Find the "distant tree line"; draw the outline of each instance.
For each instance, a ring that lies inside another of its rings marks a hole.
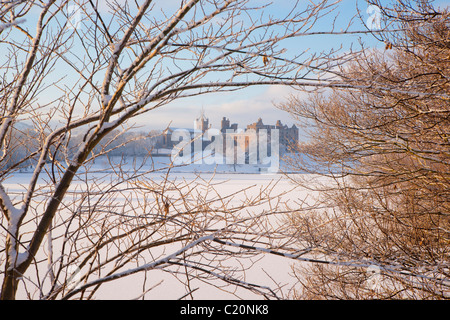
[[[161,143],[161,131],[157,130],[145,131],[126,131],[114,130],[108,134],[108,139],[98,144],[91,152],[96,155],[142,157],[149,156],[153,149],[160,147]],[[11,152],[7,153],[7,158],[1,164],[1,168],[5,169],[15,167],[19,170],[33,166],[37,163],[39,154],[39,144],[35,141],[44,140],[48,132],[26,126],[22,126],[19,128],[13,128],[10,132],[7,139]],[[78,150],[83,143],[84,138],[84,134],[80,133],[68,138],[66,137],[65,141],[58,146],[52,146],[51,153],[55,155],[54,159],[61,162],[71,158]],[[51,158],[47,161],[52,161]]]

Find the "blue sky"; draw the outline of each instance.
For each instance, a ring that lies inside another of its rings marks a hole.
[[[222,116],[230,119],[232,123],[238,123],[240,128],[245,128],[247,124],[255,122],[260,116],[266,124],[274,124],[278,119],[290,126],[295,123],[289,114],[276,108],[274,104],[282,103],[291,93],[306,97],[306,94],[281,86],[266,86],[264,87],[254,87],[233,92],[209,94],[175,101],[161,108],[150,112],[133,120],[137,126],[141,126],[147,130],[164,128],[171,122],[172,127],[181,127],[192,128],[197,117],[204,111],[213,127],[219,127]],[[331,35],[307,36],[291,40],[284,44],[287,50],[285,54],[287,59],[299,52],[309,48],[307,55],[317,52],[326,51],[343,46],[343,53],[353,44],[357,47],[360,40],[364,42],[365,46],[382,49],[384,45],[369,35],[356,34],[354,35]],[[334,27],[334,31],[339,31],[347,27],[352,18],[357,14],[357,6],[361,14],[360,19],[354,17],[353,24],[349,30],[363,30],[362,21],[367,22],[372,14],[366,12],[368,6],[366,0],[343,0],[332,14],[325,18],[318,21],[314,28],[315,31],[332,31],[333,25],[333,17],[338,14]],[[290,8],[294,0],[273,0],[273,5],[268,8],[266,13],[275,15],[284,12]],[[175,6],[179,5],[179,0],[155,0],[157,4],[163,3],[165,8],[174,10]],[[434,3],[438,6],[448,6],[447,1],[439,0]],[[100,11],[106,11],[104,0],[99,0]],[[307,5],[309,1],[299,0],[300,7]],[[58,75],[64,74],[65,70],[57,69]],[[27,24],[34,25],[35,21],[29,20]],[[118,0],[119,3],[126,0]]]
[[[308,95],[294,90],[287,87],[277,86],[270,87],[255,87],[236,92],[201,96],[183,101],[177,101],[160,110],[155,110],[151,115],[165,123],[173,119],[174,127],[192,126],[194,119],[200,115],[203,108],[213,127],[219,127],[223,116],[227,117],[233,122],[238,123],[240,128],[245,128],[247,124],[254,123],[260,116],[265,124],[273,124],[279,119],[290,126],[296,122],[287,112],[278,109],[273,105],[282,103],[290,93],[304,97]],[[327,51],[333,48],[339,48],[342,44],[344,52],[353,42],[357,47],[360,40],[368,47],[384,50],[385,44],[368,35],[354,34],[356,35],[330,36],[309,36],[295,39],[286,54],[297,46],[301,49],[310,48],[310,53],[319,52],[323,50]],[[359,8],[362,20],[367,24],[368,20],[373,13],[366,11],[368,7],[366,0],[343,0],[335,12],[339,14],[335,26],[335,31],[345,28],[349,22],[357,13]],[[314,30],[321,31],[331,31],[333,25],[330,17],[317,22]],[[363,30],[363,26],[358,18],[354,18],[351,30]],[[286,7],[293,0],[275,0],[276,7]],[[449,5],[448,1],[435,1],[435,5],[444,7]],[[173,114],[183,114],[183,116],[173,118]]]
[[[247,124],[254,123],[260,116],[266,124],[274,124],[278,119],[290,126],[295,122],[289,114],[275,107],[274,104],[283,103],[290,93],[307,97],[302,93],[283,86],[266,86],[262,87],[254,87],[234,92],[212,94],[176,101],[158,110],[152,111],[145,123],[165,124],[171,122],[174,127],[192,127],[195,119],[204,111],[213,127],[219,127],[222,117],[228,117],[232,123],[238,123],[240,128],[245,128]],[[328,51],[333,48],[339,48],[342,44],[344,52],[352,43],[357,43],[360,35],[331,36],[322,35],[318,36],[307,36],[288,41],[286,55],[295,54],[295,51],[310,48],[308,54],[323,51]],[[345,0],[338,6],[336,13],[340,13],[335,26],[336,31],[346,27],[351,19],[357,12],[355,0]],[[317,23],[314,30],[321,31],[332,31],[332,19],[326,18]],[[275,0],[276,5],[270,8],[282,11],[287,9],[292,4],[293,0]],[[379,43],[369,36],[364,36],[363,40],[368,46],[383,47],[385,44]],[[358,1],[358,5],[363,12],[362,19],[367,20],[370,16],[365,12],[367,5],[365,1]],[[350,30],[361,30],[362,26],[356,18]],[[173,115],[183,115],[178,117]]]

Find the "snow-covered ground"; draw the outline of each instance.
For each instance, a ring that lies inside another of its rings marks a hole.
[[[171,172],[178,173],[195,173],[199,172],[204,173],[227,173],[262,174],[271,173],[278,169],[284,171],[289,170],[281,159],[276,163],[271,164],[270,157],[267,164],[262,164],[259,162],[256,164],[215,164],[205,164],[208,162],[215,162],[207,157],[195,156],[195,154],[189,164],[177,164],[177,157],[172,158],[168,153],[163,155],[155,155],[150,158],[139,157],[115,156],[110,157],[102,156],[96,158],[90,161],[88,166],[90,172],[99,171],[103,171],[111,169],[111,165],[116,166],[120,164],[124,169],[129,171],[139,167],[140,171],[153,169],[158,170],[163,170],[171,166]],[[20,173],[31,173],[34,168],[30,167],[20,169]],[[239,161],[231,161],[236,163]],[[271,167],[273,170],[269,171]]]
[[[181,178],[187,181],[192,180],[199,175],[208,179],[214,175],[214,182],[221,181],[216,187],[217,191],[222,194],[231,194],[252,185],[255,191],[278,180],[274,193],[292,189],[292,182],[279,173],[267,173],[262,167],[247,165],[219,165],[191,164],[170,169],[170,179],[176,179]],[[125,171],[131,174],[149,172],[147,176],[153,180],[164,179],[171,161],[169,157],[155,157],[144,162],[142,158],[137,159],[129,158],[112,158],[100,157],[90,164],[88,170],[91,176],[105,177],[113,172],[120,164]],[[288,291],[294,283],[291,267],[295,261],[282,257],[268,254],[263,256],[251,268],[247,274],[246,281],[274,287],[274,281],[282,285]],[[147,275],[147,287],[158,284],[161,280],[165,280],[155,290],[148,293],[145,298],[154,299],[176,299],[184,295],[185,289],[177,280],[161,271],[155,270]],[[134,298],[141,292],[143,275],[138,275],[125,278],[106,286],[104,290],[100,290],[96,297],[107,299],[123,299]],[[24,192],[31,177],[31,167],[30,170],[23,170],[7,180],[3,185],[8,192]],[[204,285],[193,294],[196,299],[214,299],[233,298],[235,297],[212,287]],[[304,199],[308,194],[304,191],[295,190],[283,196],[285,200],[295,201],[300,198]],[[256,299],[261,298],[248,292],[238,292],[240,296],[247,299]],[[81,169],[80,178],[84,176]]]

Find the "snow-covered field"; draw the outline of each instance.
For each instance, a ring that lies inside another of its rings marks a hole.
[[[281,174],[268,173],[260,167],[247,165],[191,165],[178,167],[170,169],[170,179],[183,179],[187,181],[195,179],[198,175],[208,179],[213,176],[214,182],[221,182],[216,186],[217,192],[226,195],[253,185],[255,190],[277,181],[275,193],[292,189],[292,183]],[[295,261],[283,257],[267,254],[260,257],[247,273],[246,281],[276,288],[275,282],[284,287],[287,293],[294,284],[291,267]],[[102,157],[97,159],[89,166],[89,172],[91,176],[105,177],[121,164],[125,171],[136,174],[145,172],[154,169],[146,175],[154,181],[165,178],[167,166],[170,165],[170,157],[155,157],[143,164],[142,159],[135,159],[117,158],[109,159]],[[182,296],[185,292],[184,286],[174,278],[159,270],[155,270],[147,274],[147,288],[164,281],[154,290],[145,295],[147,299],[176,299]],[[143,275],[138,274],[107,285],[95,297],[102,299],[127,299],[137,297],[141,291]],[[22,170],[3,184],[8,192],[24,193],[31,176],[31,170]],[[210,286],[202,285],[194,294],[195,299],[216,299],[232,298],[236,297]],[[297,190],[284,195],[284,200],[295,201],[299,198],[303,199],[307,196],[307,192]],[[261,298],[249,292],[238,291],[239,296],[246,299],[256,299]],[[80,178],[84,176],[80,170]]]

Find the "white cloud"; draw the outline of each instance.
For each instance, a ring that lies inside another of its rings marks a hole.
[[[171,126],[192,128],[195,120],[204,110],[205,114],[209,119],[211,126],[215,128],[220,128],[220,122],[223,117],[227,117],[232,123],[238,123],[239,128],[245,128],[249,124],[255,122],[261,117],[264,123],[269,124],[274,124],[278,119],[290,126],[295,123],[294,119],[286,112],[279,109],[273,104],[280,104],[287,99],[290,94],[299,94],[290,87],[276,86],[270,86],[268,87],[252,88],[226,93],[211,94],[200,96],[190,99],[176,101],[157,110],[151,111],[144,117],[137,119],[139,124],[144,124],[149,128],[154,128],[161,129],[167,126],[171,122]]]

